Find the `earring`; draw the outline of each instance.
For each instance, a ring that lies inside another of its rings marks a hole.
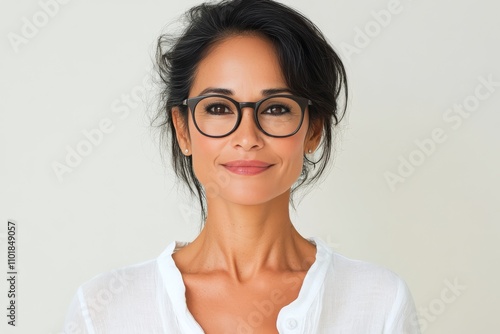
[[[311,154],[312,152],[311,148],[310,150],[309,148],[308,153]]]
[[[186,148],[185,151],[186,155],[189,151],[189,149]]]

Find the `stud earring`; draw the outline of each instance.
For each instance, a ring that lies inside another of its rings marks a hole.
[[[311,154],[312,152],[311,148],[310,150],[309,148],[308,153]]]
[[[185,151],[186,154],[190,151],[186,148]]]

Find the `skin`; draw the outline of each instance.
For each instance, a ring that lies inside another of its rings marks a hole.
[[[207,195],[207,219],[204,228],[194,241],[173,254],[173,258],[182,275],[186,289],[186,299],[189,310],[206,333],[242,333],[251,329],[256,333],[277,333],[276,322],[279,311],[297,298],[305,275],[315,259],[316,248],[299,234],[291,223],[289,212],[290,189],[301,173],[304,152],[317,148],[321,137],[321,126],[310,126],[307,111],[300,131],[288,138],[272,138],[259,131],[253,120],[251,107],[243,109],[243,117],[239,128],[229,136],[221,138],[209,138],[197,132],[190,115],[186,124],[174,107],[173,117],[178,143],[183,153],[187,147],[192,157],[195,174],[205,188]],[[198,65],[189,97],[200,96],[208,88],[222,88],[232,91],[230,96],[238,101],[256,101],[264,98],[263,89],[288,89],[273,45],[263,37],[248,35],[227,37],[211,48],[207,55]],[[235,160],[253,160],[254,158],[274,165],[258,175],[240,175],[229,172],[222,164]]]

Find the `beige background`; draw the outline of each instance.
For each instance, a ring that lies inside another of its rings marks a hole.
[[[292,218],[304,236],[320,236],[344,255],[384,265],[404,277],[412,291],[425,333],[493,333],[498,329],[500,269],[499,178],[500,75],[499,6],[495,1],[447,0],[357,1],[298,0],[285,2],[301,10],[322,29],[346,60],[352,97],[347,117],[338,138],[336,163],[326,181],[303,200]],[[18,328],[6,330],[5,310],[0,314],[2,333],[58,333],[69,301],[78,286],[100,272],[155,258],[171,240],[191,240],[197,233],[198,217],[191,211],[193,200],[178,194],[171,173],[165,171],[145,116],[146,104],[142,102],[143,80],[148,78],[154,40],[164,25],[197,1],[68,1],[45,22],[39,1],[2,1],[0,6],[0,76],[0,218],[1,268],[6,268],[5,235],[7,218],[18,221],[18,265],[19,271]],[[54,162],[64,163],[67,152],[87,140],[83,132],[100,127],[108,132],[74,168],[59,179],[53,169]],[[8,38],[21,33],[26,20],[33,22],[33,15],[41,27],[15,48]],[[7,305],[5,279],[1,279],[1,305]],[[392,188],[385,178],[389,172],[396,181]],[[390,8],[392,17],[374,14]],[[466,106],[462,116],[456,111],[459,104]],[[484,80],[496,82],[485,87]],[[400,171],[405,177],[394,178]]]

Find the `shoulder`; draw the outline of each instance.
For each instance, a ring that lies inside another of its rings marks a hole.
[[[76,328],[84,333],[100,332],[107,333],[130,333],[147,332],[156,333],[161,331],[162,322],[160,312],[158,311],[160,296],[164,294],[164,285],[160,271],[160,261],[171,254],[175,243],[171,243],[159,257],[140,263],[123,267],[97,275],[81,285],[78,289],[69,308],[66,318],[65,327],[65,333],[73,333],[70,328]],[[169,308],[168,299],[161,303],[163,308]]]
[[[351,305],[355,308],[361,308],[366,310],[377,309],[377,313],[387,319],[395,316],[394,313],[406,312],[405,309],[413,307],[413,299],[405,281],[397,274],[391,270],[382,266],[376,264],[358,260],[351,259],[339,254],[335,253],[333,257],[333,274],[330,278],[329,284],[338,297],[340,302]]]
[[[80,333],[84,334],[100,332],[113,333],[129,333],[126,327],[133,328],[137,324],[131,321],[149,304],[143,302],[145,298],[150,298],[155,279],[155,259],[140,264],[129,266],[97,275],[80,286],[75,294],[66,314],[63,333],[67,334]]]
[[[109,305],[114,300],[125,298],[122,296],[124,291],[127,291],[127,296],[131,297],[131,291],[139,295],[143,293],[143,290],[150,288],[155,282],[157,273],[156,258],[145,262],[120,268],[107,272],[99,274],[81,285],[80,289],[85,297],[93,297],[105,304],[107,300]]]
[[[346,288],[351,287],[355,287],[358,289],[370,289],[377,287],[380,291],[385,293],[397,290],[403,281],[401,277],[391,270],[382,266],[373,263],[352,259],[335,252],[333,255],[333,264],[334,276],[337,283],[342,282],[344,283]]]
[[[343,319],[345,323],[350,323],[352,319],[357,319],[373,328],[382,328],[384,332],[419,333],[416,321],[416,313],[412,296],[404,280],[397,274],[391,270],[380,265],[360,260],[351,259],[330,249],[326,244],[321,242],[323,247],[328,247],[330,253],[328,273],[325,278],[324,285],[323,302],[329,305],[329,310],[334,310],[339,320]],[[390,328],[395,331],[386,331]]]
[[[312,238],[318,247],[318,254],[324,261],[324,265],[328,266],[328,273],[326,277],[327,281],[335,282],[335,286],[339,289],[344,290],[352,290],[354,289],[360,293],[364,291],[378,292],[382,294],[392,293],[396,293],[404,282],[400,276],[391,270],[380,265],[364,261],[349,258],[331,249],[325,242],[318,238]]]
[[[122,267],[114,270],[99,274],[81,285],[80,289],[85,296],[91,296],[100,299],[107,299],[120,300],[125,303],[124,298],[130,298],[144,296],[148,295],[158,284],[160,279],[159,266],[160,261],[164,262],[167,257],[171,255],[177,243],[172,241],[158,257],[139,263]]]

